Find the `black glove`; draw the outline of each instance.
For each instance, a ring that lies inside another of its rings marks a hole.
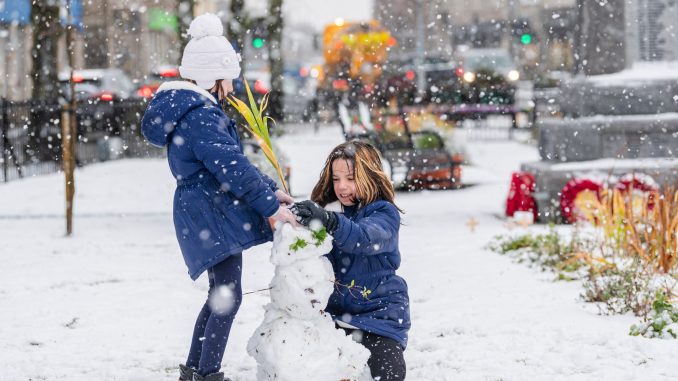
[[[306,200],[295,204],[289,209],[298,217],[297,219],[299,223],[307,227],[309,227],[312,220],[318,220],[326,229],[331,234],[336,230],[338,223],[338,219],[336,213],[327,211],[322,207],[316,203],[310,200]]]

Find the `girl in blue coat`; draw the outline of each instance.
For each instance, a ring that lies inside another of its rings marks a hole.
[[[333,237],[333,249],[327,256],[333,265],[337,286],[328,303],[326,311],[332,314],[337,325],[352,333],[371,353],[368,363],[373,378],[381,381],[392,380],[404,380],[406,369],[403,352],[406,347],[410,325],[409,302],[406,282],[395,273],[400,264],[398,237],[401,210],[394,203],[394,192],[392,184],[383,171],[378,151],[368,143],[352,141],[337,146],[327,159],[319,180],[312,192],[311,199],[295,204],[292,209],[300,223],[306,226],[320,222]],[[334,201],[339,201],[342,213],[329,211],[323,208]]]
[[[239,57],[223,35],[223,28],[220,20],[214,15],[206,14],[196,18],[191,24],[188,33],[192,37],[184,50],[180,72],[187,81],[168,82],[162,85],[150,103],[142,121],[142,132],[149,142],[157,146],[166,147],[170,170],[178,182],[174,197],[174,223],[177,237],[190,277],[194,280],[207,270],[209,282],[208,298],[198,316],[186,364],[180,366],[180,380],[193,380],[224,381],[224,375],[219,370],[231,327],[242,298],[241,280],[243,251],[253,246],[272,240],[272,232],[268,218],[295,223],[295,217],[285,205],[291,205],[293,198],[277,189],[276,183],[251,164],[244,154],[234,121],[228,118],[219,104],[232,89],[232,80],[240,74]]]

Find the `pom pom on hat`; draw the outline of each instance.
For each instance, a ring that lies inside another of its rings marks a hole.
[[[187,32],[192,38],[200,38],[208,36],[222,36],[224,32],[223,26],[221,21],[215,14],[206,13],[195,18],[191,23]]]
[[[237,78],[240,74],[240,57],[229,42],[223,35],[223,26],[220,19],[215,15],[207,13],[195,18],[191,23],[187,33],[192,37],[185,47],[179,72],[183,78],[194,80],[201,88],[208,89],[212,88],[216,80],[224,79],[229,80]]]

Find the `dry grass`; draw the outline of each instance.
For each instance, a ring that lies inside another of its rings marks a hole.
[[[604,251],[639,259],[650,268],[657,272],[666,274],[675,272],[677,267],[678,243],[678,192],[673,188],[667,188],[657,192],[638,193],[632,190],[628,192],[623,192],[617,189],[601,191],[600,198],[593,193],[585,192],[579,195],[575,201],[575,206],[581,215],[586,220],[602,230],[604,237]]]

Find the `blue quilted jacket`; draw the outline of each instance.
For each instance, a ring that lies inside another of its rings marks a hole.
[[[279,204],[274,193],[277,187],[274,181],[261,173],[244,155],[234,121],[227,117],[216,102],[215,96],[188,82],[169,82],[162,85],[150,103],[142,121],[142,132],[148,141],[154,145],[162,147],[166,146],[170,170],[178,182],[174,197],[174,210],[173,214],[176,234],[190,277],[195,280],[206,270],[229,256],[261,243],[272,240],[272,231],[267,219],[277,211]]]
[[[405,349],[411,323],[410,318],[408,289],[405,280],[395,273],[401,262],[398,244],[398,235],[400,223],[400,214],[396,207],[388,201],[379,200],[362,207],[344,207],[344,213],[338,215],[338,226],[333,235],[333,249],[327,256],[332,263],[337,282],[343,285],[336,287],[329,301],[326,309],[333,317],[359,329],[394,339]],[[355,285],[349,290],[346,286]]]

